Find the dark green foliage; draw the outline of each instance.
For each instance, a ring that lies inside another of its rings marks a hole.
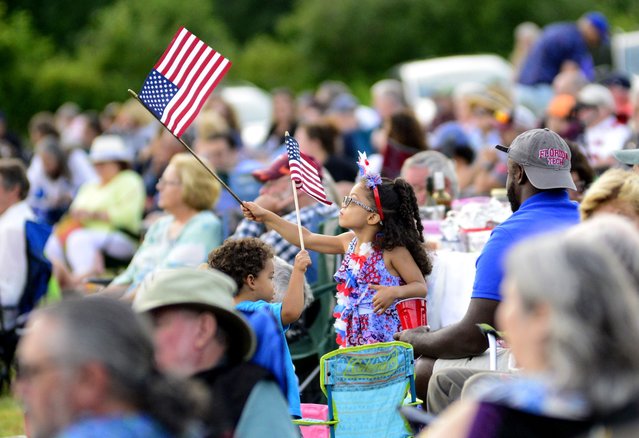
[[[5,6],[0,2],[0,59],[2,59],[2,71],[0,75],[0,109],[7,114],[9,125],[24,128],[24,124],[35,111],[46,108],[40,105],[34,85],[40,68],[54,53],[54,47],[48,39],[41,36],[35,31],[28,13],[20,12],[7,16]]]
[[[41,34],[50,38],[59,49],[71,50],[77,45],[77,38],[88,24],[93,14],[102,7],[111,4],[114,0],[92,0],[88,1],[66,0],[7,0],[7,12],[12,13],[16,11],[28,11],[32,18],[34,27]]]
[[[223,0],[214,0],[216,14],[219,20],[225,23],[229,31],[233,37],[239,44],[243,44],[257,35],[266,34],[273,34],[279,17],[290,13],[293,5],[293,0],[237,0],[233,1]]]
[[[528,20],[543,25],[553,21],[574,20],[587,10],[598,9],[607,14],[615,27],[630,31],[639,28],[639,0],[536,0],[271,0],[267,1],[249,0],[94,0],[80,3],[69,0],[0,0],[0,58],[4,62],[0,80],[0,109],[7,112],[11,127],[24,133],[29,117],[37,111],[54,110],[64,101],[75,101],[85,108],[102,108],[107,102],[126,100],[128,87],[137,90],[179,26],[183,25],[232,60],[233,64],[226,81],[248,80],[266,88],[287,85],[296,90],[312,89],[325,79],[342,80],[352,86],[356,94],[366,99],[369,86],[376,80],[389,75],[396,64],[410,60],[451,54],[493,52],[508,56],[513,44],[513,30],[518,23]]]
[[[282,19],[274,37],[268,40],[271,47],[285,46],[289,52],[297,56],[297,68],[285,79],[304,83],[309,86],[327,78],[343,80],[347,82],[364,77],[373,80],[388,74],[392,66],[403,61],[452,54],[495,52],[507,57],[513,45],[513,30],[520,22],[528,20],[542,25],[552,21],[577,19],[583,12],[595,8],[596,1],[548,0],[532,2],[520,0],[445,0],[331,0],[323,2],[304,0],[299,2],[292,14]],[[254,46],[264,47],[264,38],[258,38],[248,44],[242,55],[252,59]],[[248,69],[243,73],[256,83],[263,83],[263,75],[256,70]],[[282,60],[278,58],[269,60],[271,70],[278,71],[273,65],[278,62],[289,63],[290,54]]]

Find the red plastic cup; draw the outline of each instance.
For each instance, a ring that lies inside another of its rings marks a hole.
[[[421,326],[425,326],[427,323],[426,308],[426,299],[422,298],[412,298],[398,301],[396,307],[400,320],[401,325],[403,330],[415,328]]]

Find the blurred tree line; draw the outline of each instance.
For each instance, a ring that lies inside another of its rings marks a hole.
[[[453,54],[491,52],[508,56],[513,44],[513,28],[522,21],[532,21],[540,25],[562,20],[574,20],[587,10],[597,9],[607,14],[614,26],[628,31],[639,27],[639,0],[538,0],[534,2],[527,0],[308,0],[180,0],[93,0],[89,3],[70,0],[0,0],[0,58],[4,62],[0,79],[0,109],[8,113],[9,125],[23,133],[30,116],[40,110],[54,110],[64,101],[74,101],[84,108],[100,109],[108,102],[126,100],[128,87],[137,91],[179,26],[184,26],[233,61],[226,82],[247,80],[267,89],[285,85],[297,90],[316,87],[323,79],[343,80],[363,97],[373,82],[392,73],[393,66],[408,60]]]

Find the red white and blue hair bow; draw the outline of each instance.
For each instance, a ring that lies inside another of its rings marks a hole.
[[[383,225],[384,216],[380,198],[378,188],[382,183],[382,179],[379,174],[372,172],[370,163],[365,152],[358,151],[358,160],[357,164],[359,168],[360,174],[364,180],[367,187],[373,191],[376,206],[378,214],[380,217],[380,224]]]

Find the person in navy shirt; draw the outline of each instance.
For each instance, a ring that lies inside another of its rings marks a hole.
[[[589,12],[584,15],[576,22],[568,22],[554,23],[546,26],[523,62],[517,82],[516,94],[519,102],[531,108],[538,116],[542,115],[548,103],[552,97],[552,90],[551,85],[554,79],[560,72],[570,70],[580,70],[589,81],[594,81],[594,63],[589,48],[595,48],[608,42],[609,26],[606,17],[598,12]]]
[[[447,359],[464,359],[456,362],[451,366],[481,368],[482,364],[477,358],[465,359],[481,355],[489,345],[475,324],[486,323],[494,326],[496,308],[501,301],[500,286],[503,276],[502,262],[508,250],[516,243],[526,238],[549,231],[569,227],[579,222],[578,204],[569,200],[567,189],[576,189],[570,172],[571,151],[568,145],[559,135],[549,129],[531,129],[517,136],[509,148],[499,145],[498,149],[508,154],[507,194],[513,213],[508,219],[494,229],[476,263],[476,273],[471,299],[467,312],[460,322],[431,333],[425,326],[403,331],[395,335],[395,339],[413,344],[415,356],[423,356],[416,364],[416,377],[418,397],[425,400],[429,381],[436,360]],[[436,369],[449,365],[440,362]]]

